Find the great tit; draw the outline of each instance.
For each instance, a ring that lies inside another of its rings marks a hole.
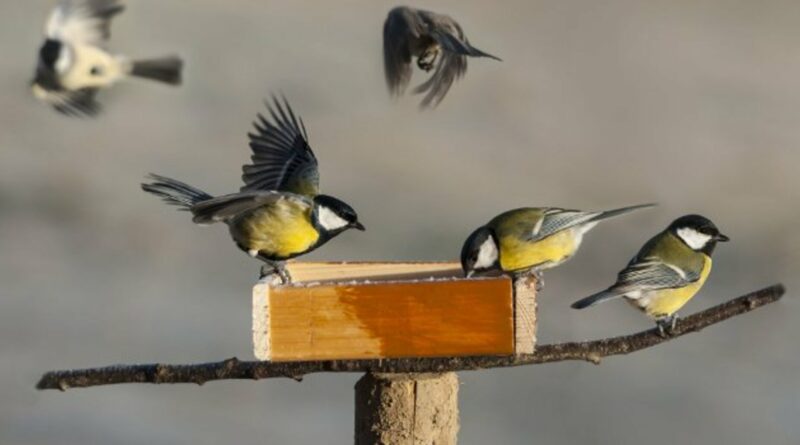
[[[285,261],[314,250],[347,229],[365,230],[354,210],[341,200],[319,193],[319,176],[317,160],[310,146],[302,119],[297,118],[284,97],[283,104],[273,97],[273,105],[267,104],[271,121],[259,113],[254,132],[248,134],[252,151],[252,163],[243,167],[243,185],[239,192],[216,197],[179,181],[158,175],[149,175],[153,182],[142,184],[142,189],[159,197],[170,204],[192,212],[194,223],[203,224],[222,222],[228,225],[231,236],[240,249],[268,264],[262,268],[262,278],[274,272],[286,283],[292,280],[285,268]]]
[[[476,273],[497,270],[514,275],[531,272],[537,277],[537,289],[544,285],[539,272],[559,265],[572,257],[580,247],[584,234],[593,228],[599,221],[640,209],[654,206],[654,204],[644,204],[614,210],[591,212],[550,207],[514,209],[498,215],[487,224],[475,230],[466,240],[461,251],[461,264],[467,278]]]
[[[182,60],[173,56],[147,60],[134,60],[108,52],[106,45],[110,35],[110,22],[113,17],[123,11],[124,7],[119,0],[62,0],[51,13],[44,30],[45,40],[39,51],[35,77],[32,82],[32,90],[35,97],[49,104],[60,113],[75,116],[94,116],[100,111],[100,105],[94,98],[100,89],[107,88],[129,76],[145,78],[173,85],[181,84]]]
[[[576,309],[582,309],[604,301],[623,297],[656,321],[659,331],[663,336],[666,329],[674,328],[678,311],[698,292],[708,278],[712,265],[711,256],[718,242],[726,242],[730,239],[721,233],[711,220],[699,215],[686,215],[675,220],[663,231],[648,241],[639,252],[619,274],[615,284],[603,291],[575,302],[572,307]]]
[[[412,90],[416,94],[428,92],[421,103],[422,108],[439,105],[455,80],[465,74],[467,69],[467,57],[486,57],[500,61],[499,58],[471,46],[460,25],[449,16],[402,6],[391,9],[385,21],[383,32],[383,48],[385,75],[390,94],[397,96],[403,94],[412,76],[411,58],[416,57],[417,66],[428,73],[435,68],[432,77]]]

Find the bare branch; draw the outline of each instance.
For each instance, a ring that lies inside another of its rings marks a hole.
[[[656,329],[625,336],[592,341],[542,345],[537,347],[534,353],[512,356],[486,357],[413,358],[403,359],[314,361],[275,363],[271,362],[243,361],[233,358],[220,362],[184,365],[149,364],[141,365],[120,365],[101,368],[49,372],[43,376],[37,385],[37,389],[65,389],[127,383],[195,383],[201,385],[208,381],[228,379],[249,379],[254,380],[278,377],[287,377],[300,381],[305,374],[324,372],[420,373],[460,371],[547,363],[570,360],[580,360],[598,364],[603,357],[626,354],[654,346],[779,300],[785,292],[783,285],[778,284],[751,293],[679,320],[675,328],[668,337],[661,337]]]

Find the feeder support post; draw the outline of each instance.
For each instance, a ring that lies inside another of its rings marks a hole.
[[[458,376],[453,372],[445,373],[413,374],[377,374],[367,373],[355,384],[355,445],[456,445],[459,426],[458,393]]]

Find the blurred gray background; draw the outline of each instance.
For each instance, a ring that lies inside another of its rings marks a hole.
[[[186,85],[178,90],[134,80],[100,96],[107,112],[95,121],[66,119],[33,100],[27,88],[45,19],[54,1],[0,2],[0,434],[1,444],[296,444],[352,442],[354,375],[311,375],[304,381],[218,382],[202,386],[115,386],[59,393],[34,391],[36,379],[47,369],[158,361],[178,363],[250,357],[250,293],[259,265],[232,246],[224,227],[193,227],[188,217],[138,190],[144,174],[152,171],[180,178],[216,194],[238,189],[241,164],[249,158],[245,134],[268,93],[283,91],[304,119],[322,168],[324,190],[353,203],[369,230],[347,233],[308,257],[315,259],[454,259],[469,231],[502,210],[523,205],[554,205],[596,210],[656,200],[661,206],[598,226],[573,262],[549,273],[540,308],[542,342],[588,339],[649,329],[650,321],[623,303],[612,303],[579,313],[568,308],[572,301],[607,286],[644,241],[679,215],[698,211],[713,219],[733,241],[718,248],[713,275],[699,296],[684,309],[684,315],[781,280],[790,290],[783,302],[653,349],[595,365],[571,363],[461,374],[462,444],[615,444],[795,444],[800,442],[800,369],[798,309],[800,238],[797,228],[800,191],[800,2],[786,1],[432,1],[414,4],[455,16],[476,46],[504,58],[502,63],[478,59],[437,110],[419,113],[417,96],[390,101],[384,86],[381,55],[381,24],[393,1],[132,1],[114,24],[112,48],[135,57],[177,52],[187,60]]]

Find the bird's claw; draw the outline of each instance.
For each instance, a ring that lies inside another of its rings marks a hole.
[[[676,327],[678,317],[676,313],[671,316],[665,317],[656,320],[657,327],[659,336],[665,338],[673,335]]]
[[[261,267],[260,274],[260,279],[262,280],[268,277],[275,275],[281,280],[281,284],[285,285],[290,284],[292,280],[289,272],[284,266],[276,264],[266,264]]]
[[[533,271],[532,274],[535,280],[535,289],[537,292],[541,291],[544,287],[544,281],[541,272],[535,271]]]

